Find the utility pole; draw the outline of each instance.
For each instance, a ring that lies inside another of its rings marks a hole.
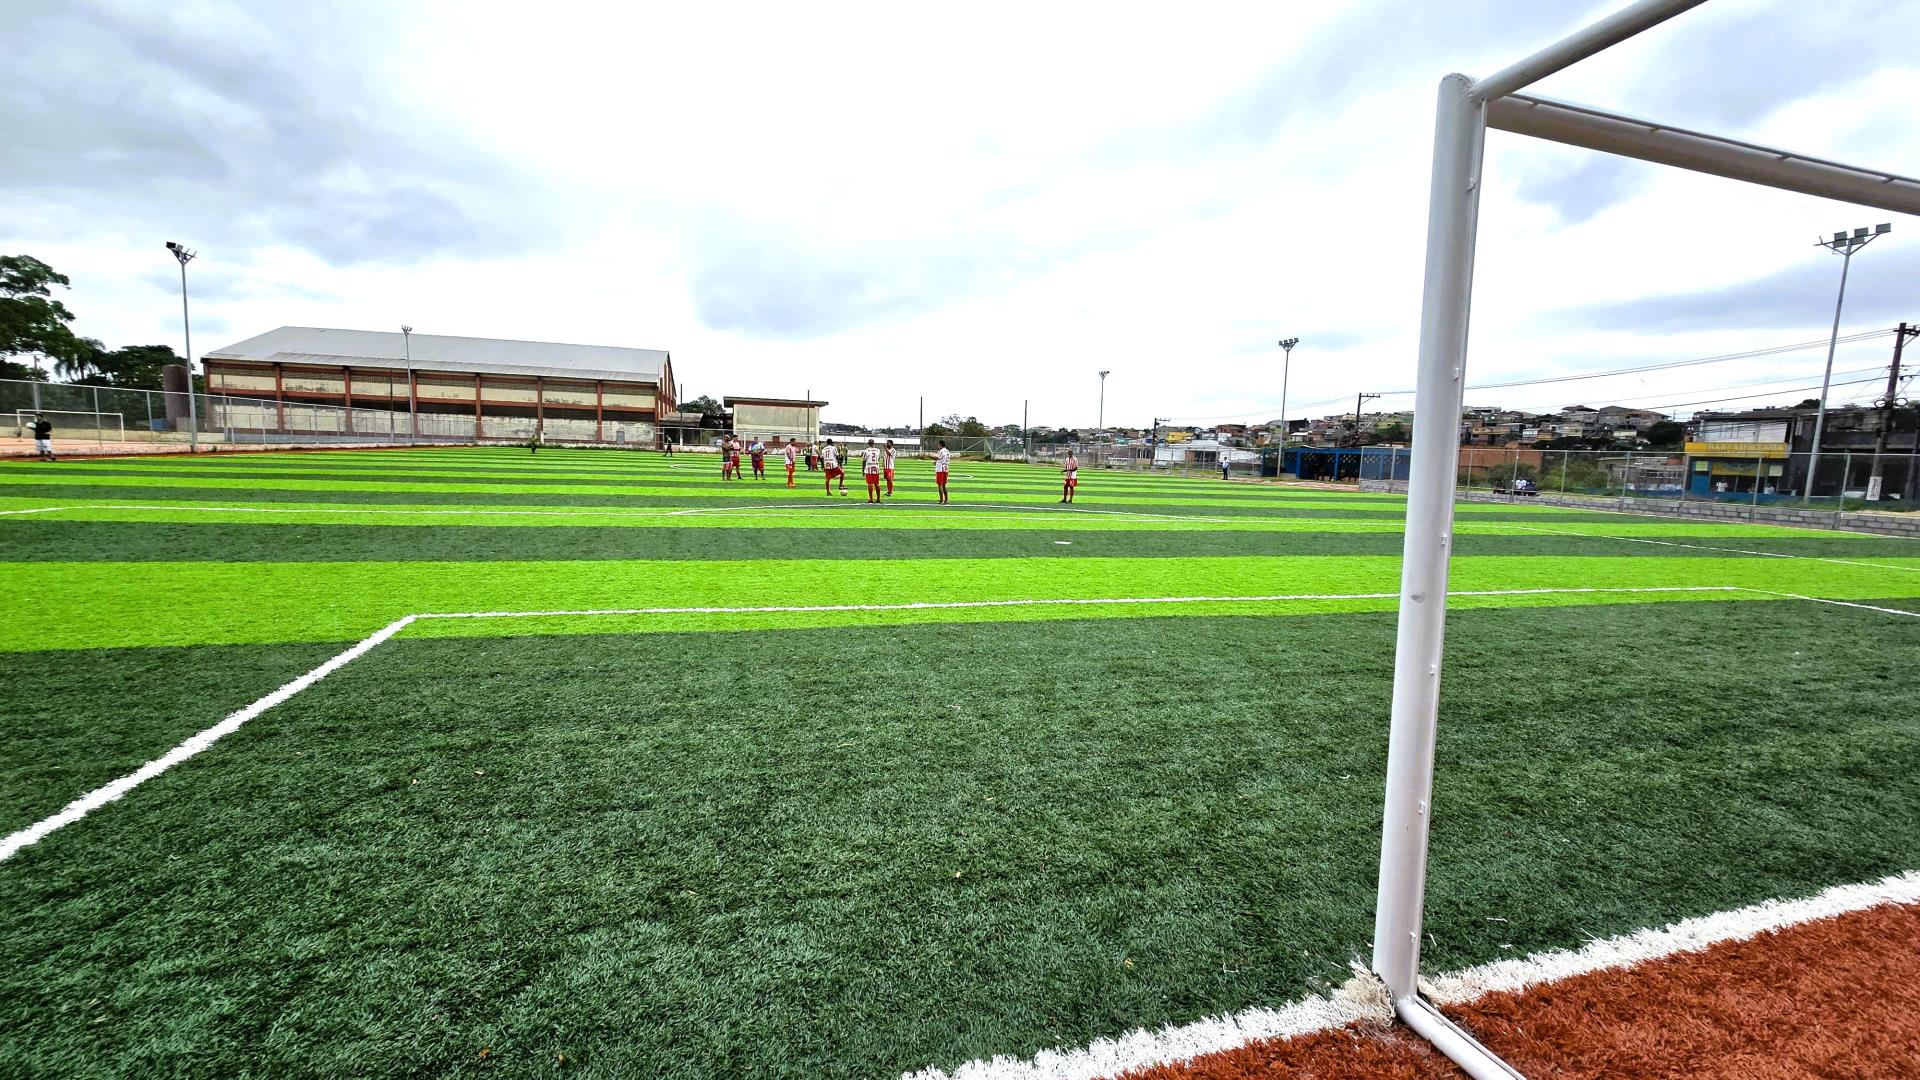
[[[1850,264],[1852,255],[1880,236],[1891,232],[1891,224],[1881,224],[1871,231],[1865,227],[1856,228],[1852,233],[1835,232],[1830,240],[1817,241],[1817,245],[1843,256],[1843,270],[1839,287],[1827,359],[1811,446],[1808,471],[1802,494],[1802,506],[1809,505],[1817,474],[1830,380]],[[1846,479],[1843,474],[1840,487],[1844,492]]]
[[[1362,477],[1363,454],[1361,452],[1361,432],[1360,428],[1364,401],[1380,397],[1380,393],[1368,393],[1362,392],[1357,395],[1354,419],[1353,444],[1355,451],[1355,478],[1357,486]],[[1335,482],[1339,479],[1336,469]]]
[[[1867,491],[1867,501],[1877,501],[1882,497],[1883,475],[1883,456],[1887,448],[1893,424],[1903,348],[1909,336],[1920,336],[1920,327],[1911,327],[1903,321],[1898,325],[1886,392],[1881,402],[1881,415]],[[1909,475],[1920,463],[1920,458],[1910,458],[1908,466]],[[1920,451],[1920,444],[1915,449]]]
[[[1104,384],[1111,370],[1102,370],[1098,372],[1100,380],[1100,391],[1096,430],[1104,431]]]
[[[924,436],[925,425],[924,422],[924,395],[919,397],[918,416],[918,424],[917,435]]]
[[[1357,395],[1354,417],[1354,437],[1355,445],[1358,446],[1360,437],[1361,411],[1364,401],[1378,398],[1382,395],[1378,393],[1367,393],[1363,392]]]
[[[1023,460],[1031,463],[1031,437],[1028,422],[1028,411],[1029,401],[1023,399],[1022,424]]]

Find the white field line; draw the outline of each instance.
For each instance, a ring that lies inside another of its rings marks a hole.
[[[1491,992],[1512,991],[1602,970],[1634,966],[1677,954],[1700,951],[1720,943],[1746,940],[1764,933],[1887,904],[1920,903],[1920,871],[1910,871],[1867,883],[1834,886],[1805,899],[1769,900],[1751,906],[1680,921],[1660,929],[1645,929],[1613,938],[1592,940],[1580,950],[1555,950],[1519,959],[1498,961],[1423,981],[1422,991],[1437,1005],[1459,1005]]]
[[[410,614],[392,622],[304,674],[182,742],[163,756],[149,761],[139,769],[75,799],[57,813],[0,839],[0,862],[59,828],[84,818],[93,811],[120,798],[137,787],[198,754],[254,718],[285,701],[374,648],[414,621]]]
[[[1601,539],[1700,550],[1723,552],[1750,556],[1815,561],[1844,565],[1909,572],[1920,572],[1920,567],[1903,566],[1829,557],[1811,556],[1704,545],[1637,537],[1630,537],[1568,531],[1509,523],[1490,522],[1477,525],[1506,528],[1567,537]]]
[[[869,612],[1056,606],[1149,605],[1224,603],[1256,603],[1396,599],[1399,592],[1367,592],[1363,593],[1233,595],[1154,597],[1014,599],[966,601],[730,607],[720,606],[419,613],[413,619],[435,619],[722,614]],[[1579,587],[1449,591],[1449,597],[1488,597],[1565,594],[1763,592],[1738,586],[1702,586]]]
[[[135,771],[76,799],[57,813],[0,840],[0,862],[58,829],[76,821],[203,751],[231,732],[359,657],[418,620],[537,617],[862,612],[1074,605],[1155,605],[1215,603],[1255,603],[1396,598],[1399,593],[1371,593],[1119,598],[1071,598],[865,604],[762,606],[750,607],[686,607],[423,613],[405,615],[303,675],[228,716]],[[1757,592],[1735,586],[1678,586],[1670,587],[1567,588],[1455,591],[1450,596],[1510,596],[1564,594]]]
[[[1438,1006],[1462,1005],[1491,992],[1521,990],[1601,970],[1628,967],[1882,905],[1920,903],[1920,870],[1891,876],[1869,883],[1836,886],[1802,900],[1775,900],[1592,942],[1578,950],[1545,952],[1479,966],[1423,980],[1422,992]],[[1312,996],[1275,1009],[1256,1008],[1226,1016],[1152,1030],[1141,1029],[1078,1049],[1045,1051],[1026,1059],[1003,1057],[974,1061],[950,1070],[929,1068],[905,1075],[902,1080],[1096,1080],[1126,1071],[1187,1062],[1199,1056],[1233,1050],[1255,1041],[1291,1037],[1343,1027],[1358,1021],[1388,1022],[1384,990],[1371,975],[1362,973],[1328,996]]]
[[[0,510],[0,516],[95,510],[189,512],[213,513],[453,516],[647,518],[725,514],[748,517],[793,517],[805,515],[771,512],[799,510],[807,514],[836,513],[851,515],[865,513],[842,504],[811,503],[756,506],[639,510],[516,510],[403,508],[363,508],[350,505],[323,508],[303,507],[186,506],[174,504],[93,504]],[[938,515],[949,520],[1009,520],[1008,515],[976,514],[970,507],[1040,513],[1098,514],[1145,520],[1221,524],[1234,523],[1237,519],[1139,512],[993,504],[968,504],[966,510],[937,510],[929,505],[905,504],[890,512]]]
[[[1175,1063],[1264,1040],[1289,1038],[1360,1022],[1391,1023],[1393,1012],[1385,986],[1368,974],[1358,975],[1329,995],[1308,997],[1275,1009],[1253,1008],[1229,1015],[1151,1030],[1140,1028],[1116,1038],[1098,1040],[1081,1049],[1043,1051],[1029,1059],[1002,1057],[973,1061],[949,1071],[931,1067],[904,1075],[902,1080],[1096,1080],[1133,1070]]]
[[[1745,591],[1757,592],[1789,599],[1876,612],[1890,615],[1920,618],[1920,612],[1909,611],[1847,601],[1769,590],[1749,589]]]

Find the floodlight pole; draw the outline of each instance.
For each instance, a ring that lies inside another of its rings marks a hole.
[[[189,407],[190,435],[190,454],[197,452],[197,411],[193,380],[193,358],[191,339],[186,270],[187,263],[196,257],[196,253],[172,240],[165,245],[176,258],[180,266],[184,344],[185,352],[184,359],[188,380],[187,394]]]
[[[1296,337],[1279,340],[1277,344],[1283,349],[1283,379],[1280,412],[1281,431],[1280,446],[1283,451],[1288,431],[1286,412],[1291,350],[1300,340]],[[1276,480],[1279,472],[1284,470],[1276,470]]]
[[[1097,415],[1097,430],[1104,430],[1104,388],[1105,382],[1111,371],[1101,369],[1098,373],[1100,381],[1099,409]]]
[[[1843,256],[1843,265],[1825,368],[1810,451],[1809,467],[1803,488],[1802,506],[1809,505],[1819,463],[1830,382],[1850,265],[1852,255],[1880,236],[1890,232],[1890,225],[1882,225],[1878,231],[1870,233],[1863,228],[1850,234],[1838,233],[1829,241],[1820,241],[1818,245]],[[1847,477],[1843,474],[1840,485],[1843,498]]]
[[[409,386],[410,441],[417,442],[419,434],[417,418],[417,399],[416,382],[411,365],[410,344],[411,325],[401,325],[407,379]]]

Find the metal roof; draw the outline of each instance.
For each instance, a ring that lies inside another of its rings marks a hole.
[[[825,401],[806,399],[790,399],[767,397],[739,396],[728,395],[723,398],[723,406],[730,408],[737,404],[821,408],[831,403]]]
[[[411,333],[410,343],[396,332],[285,326],[204,354],[203,359],[362,367],[403,367],[410,347],[412,367],[418,370],[648,382],[659,384],[670,367],[670,353],[659,350]]]

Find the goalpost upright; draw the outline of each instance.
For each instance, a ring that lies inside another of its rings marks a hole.
[[[1911,214],[1920,214],[1920,181],[1518,93],[1526,86],[1701,4],[1705,0],[1642,0],[1481,81],[1454,73],[1441,80],[1438,96],[1401,588],[1372,968],[1390,991],[1398,1017],[1479,1080],[1520,1075],[1418,996],[1418,977],[1458,448],[1458,424],[1464,395],[1469,315],[1485,134],[1489,127],[1739,180]]]

